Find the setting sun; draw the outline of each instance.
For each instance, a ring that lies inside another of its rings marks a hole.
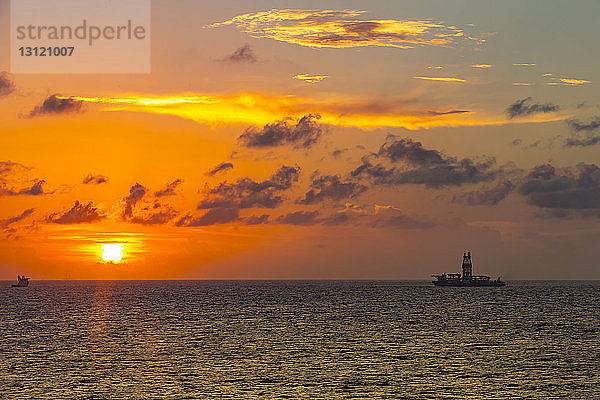
[[[124,244],[117,244],[114,243],[110,244],[102,244],[102,252],[101,256],[104,261],[117,263],[121,261],[123,257],[124,248]]]

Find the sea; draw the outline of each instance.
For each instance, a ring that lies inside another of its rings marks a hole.
[[[503,288],[438,288],[426,281],[31,281],[29,288],[11,288],[8,281],[0,281],[0,399],[455,399],[600,399],[600,281],[511,281]]]

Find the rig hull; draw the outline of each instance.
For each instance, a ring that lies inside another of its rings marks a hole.
[[[438,281],[433,281],[434,286],[455,287],[501,287],[506,285],[505,282],[501,281],[476,282],[460,282]]]

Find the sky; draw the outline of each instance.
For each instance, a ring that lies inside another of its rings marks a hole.
[[[9,1],[0,2],[0,279],[13,279],[18,273],[42,279],[426,279],[433,273],[458,272],[465,249],[473,253],[474,272],[510,279],[600,279],[600,224],[600,109],[597,42],[599,1],[456,1],[152,1],[150,74],[22,74],[9,71]]]

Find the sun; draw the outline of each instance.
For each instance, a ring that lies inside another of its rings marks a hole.
[[[111,244],[101,244],[102,251],[101,256],[104,261],[109,262],[117,263],[121,261],[123,257],[124,249],[124,244],[109,243]]]

